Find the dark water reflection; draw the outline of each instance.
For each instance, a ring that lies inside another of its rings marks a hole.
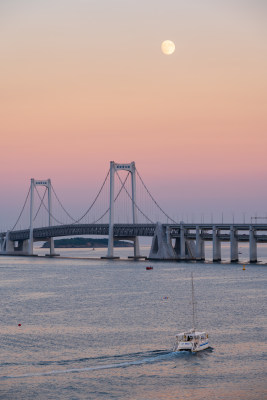
[[[38,258],[30,259],[0,257],[1,334],[0,399],[206,399],[262,399],[266,397],[265,368],[266,344],[266,265],[248,265],[243,272],[242,265],[198,263],[155,263],[153,271],[146,271],[147,262],[119,262]],[[175,333],[191,327],[191,297],[190,272],[194,271],[199,327],[208,331],[212,348],[197,354],[171,352]]]

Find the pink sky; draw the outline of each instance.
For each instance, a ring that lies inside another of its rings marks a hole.
[[[85,200],[96,192],[108,169],[110,160],[121,162],[135,161],[139,171],[156,198],[170,214],[198,215],[224,212],[229,215],[267,215],[267,163],[266,159],[267,141],[267,78],[267,2],[259,0],[188,1],[173,0],[155,1],[61,0],[34,1],[2,0],[0,6],[1,41],[0,46],[0,110],[1,168],[0,229],[5,229],[14,222],[27,192],[30,178],[50,178],[68,207],[78,214],[86,208]],[[162,55],[160,48],[161,42],[166,39],[172,39],[176,45],[176,52],[170,56]]]

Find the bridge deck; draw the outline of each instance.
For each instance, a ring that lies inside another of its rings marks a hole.
[[[267,234],[267,224],[209,224],[205,223],[201,224],[193,224],[191,223],[182,225],[185,230],[185,236],[189,239],[195,239],[195,231],[197,226],[201,231],[201,237],[205,240],[212,240],[212,234],[208,231],[212,231],[214,227],[220,231],[219,238],[222,241],[229,241],[229,232],[232,226],[236,231],[243,231],[244,233],[238,235],[238,241],[249,241],[249,230],[252,228],[256,233],[255,236],[257,241],[262,242],[267,242],[267,235],[262,233],[266,231]],[[95,235],[108,236],[109,230],[109,224],[73,224],[71,225],[62,225],[38,228],[33,229],[33,233],[34,241],[43,241],[53,237],[58,237],[84,235]],[[139,236],[148,237],[152,237],[156,228],[156,224],[114,224],[114,237],[129,238]],[[29,229],[24,230],[12,231],[9,234],[9,239],[13,241],[17,241],[29,239]],[[180,225],[168,224],[163,224],[163,226],[170,228],[170,234],[173,239],[180,236]],[[6,236],[6,232],[0,234],[0,238],[4,238]],[[256,232],[262,232],[261,234]]]

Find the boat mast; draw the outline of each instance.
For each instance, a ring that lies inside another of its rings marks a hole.
[[[196,314],[195,316],[196,312],[196,304],[194,292],[194,286],[193,277],[193,273],[191,273],[191,277],[192,291],[192,302],[193,318],[193,331],[195,331],[196,327],[195,320]]]

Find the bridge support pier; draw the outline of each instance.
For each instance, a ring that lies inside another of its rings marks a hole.
[[[174,249],[176,255],[176,259],[179,260],[183,261],[184,260],[195,260],[196,258],[196,246],[194,240],[192,240],[184,239],[184,248],[182,252],[183,257],[181,257],[181,242],[180,237],[178,238],[176,238]]]
[[[148,259],[163,260],[173,260],[177,259],[177,257],[173,248],[170,242],[170,234],[166,228],[164,228],[162,224],[158,222],[156,226],[155,232],[153,238],[151,247]]]
[[[255,234],[254,230],[251,225],[250,227],[249,234],[249,244],[250,262],[252,263],[257,262],[257,247]]]
[[[194,240],[186,239],[184,228],[181,223],[180,230],[180,237],[176,237],[174,249],[173,247],[171,237],[170,227],[164,226],[158,222],[155,231],[149,256],[149,259],[166,260],[194,260],[196,257],[196,248]]]
[[[204,241],[201,237],[200,229],[199,226],[196,226],[196,260],[200,260],[199,261],[205,260],[205,248]]]
[[[221,243],[219,237],[220,231],[215,227],[217,226],[213,226],[213,261],[221,261]]]
[[[3,239],[1,239],[1,249],[0,254],[3,255],[18,255],[16,256],[23,255],[32,255],[28,253],[29,247],[28,240],[22,240],[16,241],[10,240],[10,231],[6,231],[6,237]]]
[[[134,239],[134,258],[141,258],[140,252],[139,239],[140,238],[136,237]]]
[[[179,256],[180,260],[184,260],[185,258],[185,230],[181,222],[180,227],[180,254]]]
[[[11,253],[15,252],[15,250],[14,241],[12,241],[9,239],[10,233],[10,231],[7,231],[5,243],[5,252],[7,253]]]
[[[230,254],[231,262],[238,262],[238,243],[237,230],[235,230],[233,226],[231,226],[230,231]]]
[[[18,244],[18,251],[22,251],[22,253],[27,255],[28,253],[28,246],[29,248],[28,240],[21,240],[23,241],[19,241]],[[16,247],[15,250],[16,252]]]
[[[4,243],[5,240],[2,236],[0,239],[0,252],[2,252],[3,251]]]
[[[137,260],[141,259],[145,259],[146,257],[140,255],[139,240],[140,239],[136,236],[137,237],[128,237],[130,238],[125,237],[121,240],[128,240],[133,242],[134,250],[134,255],[132,256],[128,256],[129,259],[133,259]]]
[[[48,240],[49,244],[49,248],[50,250],[49,254],[45,254],[47,255],[45,256],[52,257],[58,256],[61,255],[55,252],[54,243],[54,239],[53,237]]]

